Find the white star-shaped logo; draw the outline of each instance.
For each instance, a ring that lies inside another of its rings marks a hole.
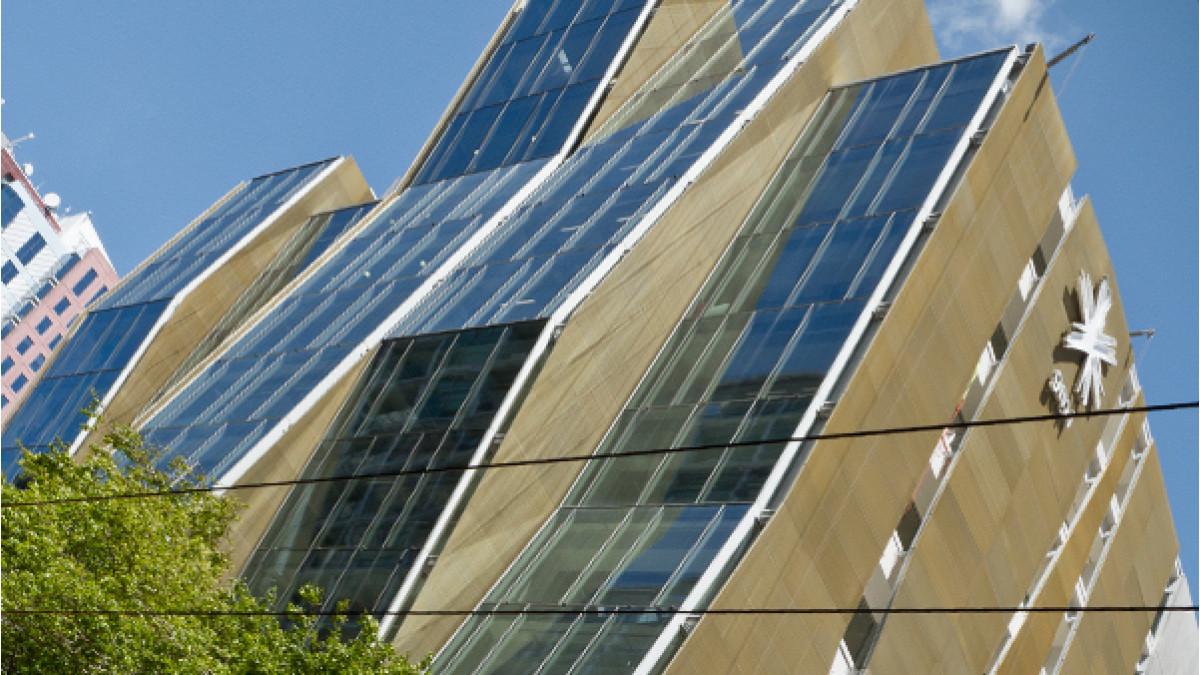
[[[1102,363],[1116,366],[1116,339],[1104,333],[1107,315],[1112,306],[1112,295],[1107,278],[1102,279],[1094,291],[1090,277],[1086,272],[1080,271],[1078,293],[1081,322],[1072,322],[1072,330],[1065,335],[1062,342],[1063,346],[1083,353],[1085,357],[1074,388],[1074,392],[1081,406],[1088,407],[1091,402],[1099,403],[1103,394]]]

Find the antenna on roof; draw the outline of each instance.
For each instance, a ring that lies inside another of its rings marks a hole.
[[[1086,37],[1071,46],[1061,53],[1050,60],[1047,64],[1047,69],[1051,68],[1078,50],[1092,41],[1095,36],[1095,33],[1089,33]]]

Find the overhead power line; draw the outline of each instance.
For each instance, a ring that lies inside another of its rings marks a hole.
[[[383,472],[248,483],[229,486],[202,486],[163,491],[151,491],[0,504],[0,509],[78,503],[86,503],[138,498],[175,496],[239,490],[426,475],[431,474],[534,466],[693,452],[718,449],[873,437],[903,434],[1051,421],[1058,421],[1145,412],[1145,413],[1200,408],[1200,401],[1101,409],[1062,414],[1058,413],[897,427],[853,431],[820,433],[793,437],[651,449],[494,462]]]
[[[1082,613],[1180,612],[1200,612],[1198,605],[1100,605],[1079,607],[1065,606],[1023,607],[1013,606],[907,607],[877,608],[861,607],[739,608],[694,609],[618,606],[611,607],[443,610],[264,610],[46,610],[5,609],[3,613],[16,616],[58,615],[103,616],[272,616],[278,617],[389,616],[423,616],[438,617],[587,614],[592,615],[623,615],[636,614],[716,616],[729,615],[810,615],[865,614],[915,615],[930,614],[987,614],[1025,612],[1033,614]]]

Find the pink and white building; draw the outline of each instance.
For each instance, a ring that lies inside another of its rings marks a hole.
[[[2,396],[0,418],[4,423],[43,372],[52,353],[77,315],[89,304],[112,287],[119,278],[87,213],[60,216],[57,212],[61,200],[54,193],[40,195],[30,182],[26,170],[15,161],[10,141],[3,136],[2,161],[2,270],[3,286],[0,319],[3,323],[2,356]]]

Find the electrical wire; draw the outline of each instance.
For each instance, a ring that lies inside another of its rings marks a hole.
[[[932,431],[939,431],[1049,421],[1062,421],[1122,414],[1159,412],[1200,407],[1199,401],[1173,403],[1025,416],[841,432],[833,432],[772,439],[649,449],[625,452],[613,452],[449,466],[362,474],[247,483],[228,486],[202,486],[162,491],[153,491],[77,497],[0,504],[0,508],[14,508],[109,501],[125,499],[176,496],[240,490],[402,477],[444,473],[547,465],[624,458],[677,454],[729,448],[874,437]]]
[[[609,607],[447,610],[382,610],[376,611],[354,610],[165,610],[37,610],[3,609],[5,614],[16,616],[65,615],[96,616],[272,616],[278,617],[389,616],[417,616],[440,617],[584,614],[589,615],[640,615],[645,614],[668,615],[793,615],[882,614],[908,615],[921,614],[987,614],[1024,612],[1032,614],[1081,613],[1198,612],[1200,606],[1194,605],[1123,605],[1022,607],[1018,606],[905,607],[897,608],[839,607],[682,609],[673,607],[643,607],[617,606]]]

